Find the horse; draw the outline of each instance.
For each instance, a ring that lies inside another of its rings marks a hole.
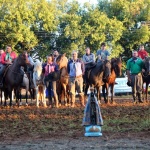
[[[33,92],[29,85],[30,85],[29,79],[27,74],[24,72],[23,81],[21,85],[20,92],[20,96],[19,94],[20,100],[20,105],[22,105],[22,94],[21,93],[22,89],[25,89],[25,96],[26,102],[26,106],[28,106],[28,91],[30,93],[31,101],[32,103],[33,96]]]
[[[30,64],[29,63],[28,59],[25,54],[24,52],[20,54],[14,61],[12,65],[10,65],[5,69],[3,83],[4,87],[4,91],[5,99],[4,106],[6,106],[6,102],[7,94],[8,91],[8,96],[10,99],[10,108],[12,105],[12,90],[15,89],[17,94],[16,96],[18,104],[19,107],[19,93],[22,81],[23,81],[23,76],[24,74],[22,70],[21,71],[21,66],[25,66]]]
[[[60,71],[60,81],[59,79],[62,88],[61,95],[64,95],[64,102],[65,106],[68,106],[69,104],[69,91],[68,93],[69,89],[69,83],[68,85],[69,81],[69,76],[67,71],[67,67],[68,61],[67,57],[65,55],[67,54],[61,54],[57,57],[56,62],[58,64]],[[61,100],[59,100],[59,101],[61,105]]]
[[[46,88],[43,82],[44,79],[44,75],[42,73],[42,62],[41,62],[37,59],[34,65],[33,74],[33,81],[36,91],[36,106],[39,107],[39,105],[40,99],[44,107],[47,107],[46,102]]]
[[[143,95],[144,93],[143,99],[147,101],[148,101],[148,88],[150,81],[150,57],[146,57],[144,61],[143,69],[146,71],[143,73],[142,72],[143,84],[146,83],[145,91],[144,89],[143,91]]]
[[[113,103],[113,97],[114,89],[115,81],[116,77],[121,76],[122,72],[121,71],[122,66],[122,62],[120,58],[112,58],[111,61],[111,73],[109,77],[105,79],[103,79],[104,85],[102,87],[102,91],[105,103],[108,103],[109,101],[109,95],[108,97],[109,92],[108,91],[110,86],[111,99],[111,103]],[[106,91],[106,95],[105,93]]]
[[[85,97],[86,97],[89,86],[95,89],[96,89],[97,93],[97,98],[100,104],[101,98],[100,89],[103,84],[104,84],[103,82],[103,78],[105,78],[109,76],[111,71],[110,68],[111,70],[111,65],[110,61],[106,60],[105,61],[97,62],[96,65],[91,68],[90,67],[84,77],[85,79],[85,86],[84,93]]]

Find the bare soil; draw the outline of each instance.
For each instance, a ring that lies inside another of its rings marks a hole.
[[[74,108],[67,108],[63,106],[59,108],[46,108],[40,107],[38,110],[34,105],[36,104],[30,104],[30,106],[23,105],[20,109],[15,106],[12,108],[5,108],[1,106],[0,111],[0,150],[86,150],[111,150],[146,150],[150,150],[150,103],[138,104],[134,105],[131,98],[123,97],[117,96],[119,97],[115,97],[116,104],[108,104],[110,105],[102,104],[101,106],[101,110],[104,121],[104,126],[102,126],[102,137],[84,137],[84,127],[81,125],[83,116],[84,108],[81,108],[79,104]]]

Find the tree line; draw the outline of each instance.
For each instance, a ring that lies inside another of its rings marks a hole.
[[[41,58],[45,58],[46,55],[50,53],[52,49],[57,49],[62,53],[67,53],[68,57],[69,57],[72,50],[78,50],[81,57],[85,52],[85,48],[90,47],[92,52],[97,53],[95,52],[99,49],[102,42],[106,42],[108,46],[107,48],[111,53],[111,57],[123,56],[126,61],[131,55],[131,51],[134,49],[138,49],[139,44],[145,44],[148,51],[149,51],[150,33],[149,23],[150,17],[150,0],[99,0],[97,5],[93,5],[87,2],[82,6],[78,1],[74,0],[71,1],[65,0],[6,0],[0,0],[0,47],[4,48],[6,44],[11,44],[15,50],[19,53],[24,50],[28,50],[32,53],[37,53]]]

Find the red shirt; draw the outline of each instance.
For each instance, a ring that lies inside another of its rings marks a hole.
[[[1,64],[5,64],[5,59],[6,53],[5,52],[1,54],[0,57],[0,62]]]
[[[148,56],[148,55],[147,51],[143,50],[142,51],[138,51],[138,57],[140,57],[143,61],[144,58]]]
[[[17,55],[13,50],[10,54],[11,59],[12,63],[17,57]],[[5,58],[5,62],[6,62],[10,59],[8,58],[7,57],[7,53],[6,53]]]

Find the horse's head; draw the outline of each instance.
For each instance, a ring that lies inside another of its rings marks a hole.
[[[121,58],[112,58],[111,61],[111,70],[114,70],[116,75],[117,76],[121,76],[122,72],[121,68],[122,70],[122,63]]]
[[[59,68],[60,69],[64,67],[67,67],[68,60],[66,56],[65,55],[67,54],[61,54],[57,57],[56,62],[58,64]]]
[[[150,70],[150,57],[146,57],[144,61],[144,64],[143,68],[145,69],[145,73],[148,74],[149,74]]]
[[[36,60],[34,64],[34,70],[33,70],[35,77],[33,77],[37,80],[39,80],[41,78],[42,70],[42,62],[41,62],[38,60]]]
[[[105,60],[103,63],[103,67],[104,71],[103,78],[106,78],[110,76],[111,72],[111,62],[109,60]]]
[[[24,52],[20,54],[17,59],[17,63],[21,66],[24,66],[29,65],[29,61],[28,58]]]

